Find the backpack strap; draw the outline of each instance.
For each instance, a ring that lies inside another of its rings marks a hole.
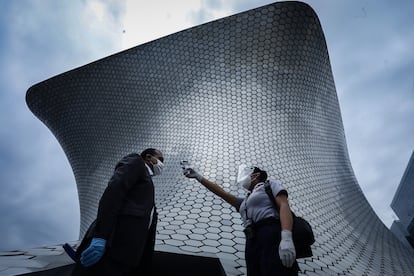
[[[271,188],[269,180],[266,180],[264,184],[265,190],[268,196],[274,207],[277,211],[279,214],[279,206],[277,204]]]
[[[276,202],[275,197],[274,198],[273,194],[269,180],[266,180],[264,185],[265,189],[266,192],[269,197],[269,198],[277,212],[280,214],[280,209]],[[294,218],[296,217],[295,213],[291,210],[292,217]]]

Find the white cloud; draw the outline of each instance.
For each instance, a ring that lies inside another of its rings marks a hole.
[[[115,1],[96,6],[93,2],[53,1],[34,2],[30,1],[12,1],[0,13],[8,15],[7,24],[0,27],[3,54],[1,72],[0,90],[7,92],[0,95],[1,102],[0,117],[0,147],[2,171],[0,178],[2,188],[0,209],[3,215],[0,230],[4,238],[0,245],[0,250],[23,248],[78,239],[79,227],[79,206],[75,182],[72,171],[60,145],[47,128],[30,112],[25,102],[25,92],[32,85],[47,78],[113,53],[120,43],[121,31],[117,31],[119,17],[122,13],[122,8]],[[91,5],[85,8],[83,4]]]
[[[183,0],[175,1],[156,0],[148,1],[141,1],[127,0],[126,5],[126,13],[123,19],[123,24],[125,32],[122,38],[122,48],[125,49],[142,44],[187,28],[192,27],[192,25],[188,17],[188,14],[195,10],[199,9],[200,5],[200,1],[187,1]]]

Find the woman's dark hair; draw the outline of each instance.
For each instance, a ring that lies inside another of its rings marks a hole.
[[[259,181],[262,182],[266,181],[268,177],[267,172],[257,167],[254,167],[253,174],[256,173],[260,173],[259,177]]]

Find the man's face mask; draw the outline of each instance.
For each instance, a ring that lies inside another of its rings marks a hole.
[[[244,165],[240,165],[239,167],[237,179],[237,183],[242,187],[248,191],[251,185],[251,174],[253,173],[254,169],[254,167]]]
[[[153,164],[153,174],[154,176],[161,175],[164,168],[164,165],[159,159],[155,158],[157,161],[157,163]]]

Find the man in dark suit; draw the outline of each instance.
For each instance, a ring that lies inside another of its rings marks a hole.
[[[88,230],[76,253],[77,263],[71,275],[145,275],[149,273],[154,246],[157,216],[154,199],[154,187],[151,177],[162,173],[163,166],[163,154],[157,149],[150,148],[145,150],[140,154],[132,153],[124,157],[119,161],[111,178],[100,200],[98,209],[97,218]]]

